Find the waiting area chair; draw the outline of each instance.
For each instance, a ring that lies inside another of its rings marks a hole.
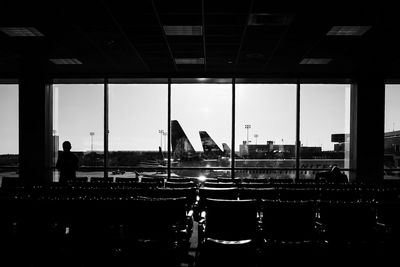
[[[200,266],[250,266],[257,261],[257,253],[258,221],[257,204],[257,200],[238,200],[214,199],[206,198],[205,205],[199,225],[199,248],[198,261]]]
[[[288,264],[293,264],[301,261],[308,264],[308,260],[315,259],[315,255],[319,254],[322,243],[319,234],[316,218],[316,206],[314,201],[309,201],[293,200],[289,201],[275,200],[269,200],[263,199],[261,205],[261,219],[263,243],[261,262],[265,264],[272,260],[282,262],[283,265]]]
[[[321,227],[323,235],[323,239],[327,246],[322,254],[329,258],[336,258],[338,263],[344,263],[348,261],[365,264],[378,258],[384,259],[378,256],[383,250],[387,231],[385,226],[377,222],[376,202],[356,201],[322,201],[318,203],[319,208],[318,217]]]
[[[140,199],[128,201],[121,206],[122,224],[122,230],[121,234],[123,243],[121,245],[122,257],[130,261],[136,266],[142,266],[139,264],[146,263],[145,266],[178,266],[179,262],[185,261],[187,256],[187,251],[189,247],[189,241],[192,227],[190,218],[188,221],[188,212],[186,202],[186,198],[152,198]]]

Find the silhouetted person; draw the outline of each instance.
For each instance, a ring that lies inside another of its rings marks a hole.
[[[316,181],[326,180],[327,182],[332,183],[347,183],[348,181],[347,175],[341,172],[340,168],[338,166],[334,165],[331,169],[332,170],[328,171],[316,173],[315,178]]]
[[[71,144],[69,141],[65,141],[64,143],[63,141],[63,149],[64,151],[59,157],[56,164],[56,168],[59,170],[60,174],[59,182],[64,183],[68,181],[73,180],[76,178],[76,169],[77,171],[79,161],[76,155],[74,155],[71,151]]]

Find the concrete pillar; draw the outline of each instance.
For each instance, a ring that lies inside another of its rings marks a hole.
[[[350,175],[350,180],[353,181],[368,183],[380,183],[383,179],[383,165],[384,143],[384,115],[385,93],[385,81],[383,77],[379,77],[376,73],[368,75],[364,74],[356,79],[352,85],[351,97],[352,101],[351,110],[351,125],[350,168],[358,170]]]
[[[19,81],[19,150],[20,178],[27,183],[43,183],[52,181],[51,161],[52,135],[52,116],[51,107],[52,95],[51,84],[46,79],[43,70],[43,62],[37,58],[28,58],[24,60]]]

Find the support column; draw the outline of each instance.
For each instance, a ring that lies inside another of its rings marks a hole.
[[[29,184],[36,183],[43,183],[52,181],[51,159],[52,139],[52,113],[51,109],[52,95],[51,83],[47,82],[44,74],[41,70],[42,62],[36,59],[27,59],[23,66],[23,70],[20,77],[19,84],[19,150],[20,178]]]
[[[350,174],[350,180],[353,181],[368,183],[380,183],[383,179],[383,165],[384,143],[384,119],[385,89],[385,82],[383,77],[380,77],[375,74],[365,75],[358,78],[352,86],[351,91],[351,127],[350,131],[351,135],[350,154],[350,168],[358,171]]]

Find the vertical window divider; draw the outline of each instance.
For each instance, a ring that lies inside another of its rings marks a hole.
[[[300,159],[300,81],[301,80],[297,79],[296,88],[296,145],[295,149],[296,153],[295,152],[296,166],[295,179],[296,181],[299,180],[300,174],[299,175]]]
[[[104,167],[104,178],[108,178],[108,143],[109,123],[109,89],[108,78],[105,78],[104,81]]]
[[[53,162],[55,157],[53,155],[54,151],[53,132],[53,114],[52,110],[53,106],[53,85],[52,81],[47,81],[45,87],[45,126],[46,137],[45,138],[45,162],[46,166],[45,171],[46,169],[45,176],[46,174],[45,180],[49,181],[53,181],[54,178],[52,168],[57,163]],[[18,97],[19,95],[19,85],[18,87]],[[19,101],[17,105],[19,106]],[[46,152],[50,151],[50,153]],[[18,144],[19,147],[19,141]],[[18,112],[19,114],[19,109]]]
[[[167,161],[167,178],[169,179],[171,175],[171,141],[170,143],[171,137],[171,78],[168,78],[168,110],[167,117],[168,115],[167,130],[168,128],[167,135],[167,140],[168,138],[167,145],[167,150],[168,148],[167,156],[168,160]]]
[[[235,92],[236,82],[235,78],[232,78],[232,124],[231,143],[231,177],[233,181],[235,178]]]

